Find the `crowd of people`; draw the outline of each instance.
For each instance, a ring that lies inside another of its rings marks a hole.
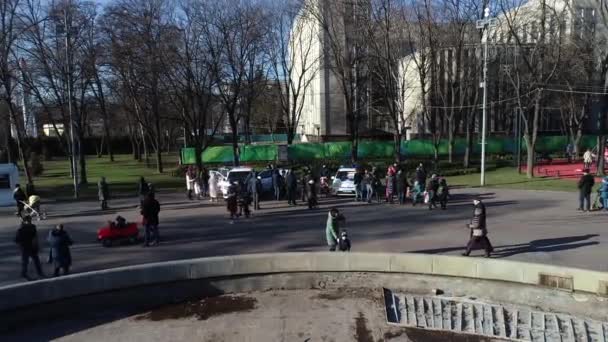
[[[417,167],[413,175],[408,175],[405,170],[395,163],[388,167],[384,184],[382,182],[378,171],[374,166],[370,169],[356,168],[355,174],[353,178],[355,186],[355,201],[366,201],[371,204],[375,196],[375,202],[380,203],[383,187],[384,191],[383,197],[386,203],[394,203],[396,199],[399,204],[405,204],[409,199],[413,206],[425,202],[430,210],[438,207],[439,203],[442,209],[446,209],[449,197],[449,188],[446,179],[433,173],[427,180],[427,173],[422,163]]]
[[[413,173],[409,174],[397,164],[391,164],[383,175],[374,167],[367,169],[355,166],[355,173],[349,175],[355,186],[355,201],[396,203],[403,204],[410,201],[413,206],[423,203],[431,210],[437,208],[446,209],[449,197],[449,190],[446,179],[433,174],[429,178],[423,164],[419,165]],[[287,200],[287,205],[294,206],[300,201],[305,202],[309,209],[317,208],[319,194],[331,195],[332,171],[324,165],[316,174],[311,168],[284,170],[268,164],[267,169],[272,175],[272,188],[270,196],[273,200]],[[243,180],[235,180],[230,184],[224,197],[231,222],[243,216],[248,219],[253,211],[261,210],[262,186],[261,179],[258,172],[253,171]],[[28,265],[31,259],[39,276],[46,277],[39,258],[39,250],[37,230],[30,215],[23,215],[26,195],[17,184],[13,196],[17,204],[17,214],[22,217],[22,223],[16,234],[15,242],[21,249],[21,276],[29,280]],[[159,224],[160,203],[156,200],[154,186],[142,176],[137,183],[140,212],[144,229],[144,240],[143,247],[156,246],[160,243]],[[73,241],[61,223],[49,232],[47,239],[49,250],[48,264],[52,264],[53,275],[69,274],[72,261],[70,250]],[[219,196],[218,173],[189,167],[186,171],[186,194],[189,200],[208,198],[213,202],[217,202]],[[338,208],[331,208],[328,213],[325,234],[329,251],[351,251],[351,242],[346,230],[342,227],[346,221],[344,216]],[[487,235],[485,205],[476,199],[473,219],[467,227],[470,231],[470,240],[464,255],[469,255],[472,249],[483,248],[488,257],[493,249]],[[107,210],[110,196],[109,185],[103,176],[98,183],[98,194],[101,210]],[[608,204],[608,177],[603,192],[603,202]],[[587,191],[590,188],[586,177],[581,186]],[[589,199],[586,195],[581,197],[581,202]],[[116,222],[113,226],[120,227],[122,222]],[[122,225],[126,227],[126,220]]]

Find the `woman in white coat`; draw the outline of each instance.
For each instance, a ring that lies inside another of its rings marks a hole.
[[[217,202],[218,192],[217,190],[218,186],[218,181],[217,174],[212,172],[209,178],[209,182],[208,186],[210,199],[211,202]]]
[[[187,196],[189,200],[193,200],[192,194],[194,190],[195,186],[196,179],[196,175],[193,168],[191,166],[187,168],[186,175],[186,180]]]

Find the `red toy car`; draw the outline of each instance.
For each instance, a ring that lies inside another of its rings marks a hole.
[[[99,229],[97,235],[97,239],[102,243],[104,247],[111,247],[114,241],[127,241],[130,243],[137,243],[139,236],[139,228],[137,227],[137,223],[128,223],[123,226],[121,226],[111,223],[106,226]]]

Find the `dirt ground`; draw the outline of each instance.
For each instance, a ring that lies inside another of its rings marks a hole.
[[[37,326],[27,332],[22,332],[3,341],[24,341],[45,340],[68,341],[209,341],[217,342],[240,341],[299,341],[303,342],[332,341],[380,342],[397,341],[425,342],[438,341],[476,342],[497,340],[471,335],[458,335],[446,332],[436,332],[419,329],[394,327],[387,324],[381,289],[349,288],[347,289],[272,291],[229,295],[168,305],[137,315],[115,320],[56,338],[44,338],[45,332],[61,329],[71,323],[67,321]],[[77,324],[77,317],[72,323]]]

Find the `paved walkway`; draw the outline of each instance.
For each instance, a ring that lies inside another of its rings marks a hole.
[[[112,201],[108,212],[98,211],[96,202],[74,203],[60,203],[48,205],[49,219],[38,223],[40,243],[43,247],[49,228],[58,223],[63,222],[75,241],[73,249],[73,271],[77,272],[150,262],[221,255],[266,252],[317,251],[326,249],[324,229],[328,207],[339,206],[347,217],[346,225],[353,244],[353,250],[364,251],[438,253],[455,255],[461,253],[468,237],[465,227],[472,213],[472,197],[481,195],[488,207],[488,222],[491,240],[496,250],[495,257],[608,271],[606,247],[608,240],[608,212],[583,213],[576,211],[577,195],[572,193],[536,191],[475,189],[459,189],[453,191],[453,199],[446,211],[431,211],[422,206],[355,203],[350,199],[321,198],[321,209],[309,210],[303,206],[290,207],[284,202],[262,202],[263,210],[250,219],[230,224],[223,205],[186,201],[183,194],[161,194],[161,246],[143,249],[140,245],[129,245],[104,248],[96,241],[96,229],[119,214],[130,220],[139,220],[136,198]],[[9,209],[3,209],[0,213],[0,285],[20,281],[18,250],[13,241],[18,222]],[[46,260],[47,247],[41,251],[41,259]]]

